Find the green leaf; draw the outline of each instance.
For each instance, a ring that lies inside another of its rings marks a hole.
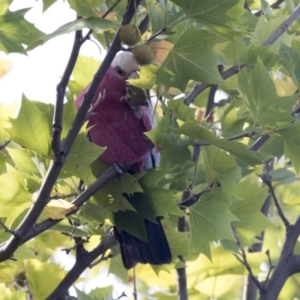
[[[115,213],[113,217],[114,224],[118,231],[120,232],[123,230],[140,239],[146,242],[147,242],[147,234],[144,222],[144,219],[138,214],[132,211],[128,211],[124,212],[120,211],[120,212]],[[147,203],[144,200],[143,203]]]
[[[6,53],[18,52],[22,53],[24,52],[24,48],[23,44],[28,45],[41,36],[42,32],[37,29],[34,25],[25,20],[24,16],[28,9],[21,10],[12,12],[8,11],[3,15],[0,16],[0,29],[1,27],[0,36],[0,51],[4,51]]]
[[[165,11],[162,5],[158,2],[154,0],[146,0],[147,5],[148,7],[149,15],[151,26],[151,31],[153,32],[157,32],[162,29],[165,25],[165,21],[166,16]]]
[[[32,152],[32,151],[24,149],[19,149],[7,148],[7,150],[9,154],[13,160],[17,169],[21,171],[26,173],[40,175],[40,173],[37,167],[34,156]]]
[[[176,199],[172,190],[169,190],[159,186],[159,182],[165,175],[165,171],[160,171],[156,169],[148,170],[146,175],[139,180],[140,184],[145,194],[151,197],[155,208],[155,212],[157,216],[168,216],[169,214],[178,216],[182,216],[183,212],[178,207],[176,204]]]
[[[254,69],[257,63],[258,58],[260,58],[264,65],[266,69],[271,70],[277,63],[278,65],[278,56],[272,52],[271,53],[269,45],[268,47],[258,46],[252,45],[249,49],[247,57],[247,67],[250,69]]]
[[[26,291],[22,291],[12,292],[10,288],[6,287],[5,283],[1,282],[0,285],[0,292],[2,300],[22,300],[26,299]]]
[[[277,131],[283,139],[284,140],[284,144],[285,154],[288,156],[297,172],[299,175],[300,169],[300,158],[299,154],[300,148],[300,125],[299,123],[280,129]]]
[[[185,105],[183,99],[173,100],[172,99],[168,101],[168,107],[171,112],[176,118],[181,120],[184,121],[187,119],[194,119],[195,115],[196,109]]]
[[[292,119],[291,114],[292,109],[299,95],[298,94],[284,97],[278,97],[275,86],[266,69],[259,58],[254,70],[245,69],[238,75],[239,83],[239,90],[252,116],[254,122],[266,126],[270,126],[274,127],[281,124],[290,123]]]
[[[295,83],[295,84],[299,86],[300,84],[300,71],[298,67],[300,64],[300,53],[282,43],[280,45],[279,55],[282,61],[284,66],[288,72],[288,73]]]
[[[34,249],[31,249],[25,245],[22,245],[15,251],[14,256],[17,260],[33,259],[38,257],[36,255],[33,250]]]
[[[10,139],[10,135],[8,133],[5,129],[10,127],[10,123],[9,119],[11,118],[15,118],[17,116],[18,112],[18,108],[16,104],[17,103],[15,103],[8,106],[4,105],[0,105],[0,144],[2,144]]]
[[[20,145],[26,148],[36,152],[45,156],[48,156],[50,153],[50,143],[51,135],[50,137],[51,129],[48,120],[44,113],[41,112],[33,102],[23,97],[18,117],[15,119],[10,119],[12,128],[7,128],[6,130],[11,136],[13,140]]]
[[[294,182],[298,180],[296,174],[293,172],[287,169],[283,168],[278,168],[280,169],[273,170],[270,172],[271,178],[272,176],[272,181],[277,181],[281,183],[282,184],[288,184]]]
[[[88,84],[92,81],[93,77],[100,65],[100,61],[98,61],[91,57],[87,57],[83,55],[79,55],[74,69],[72,75],[72,80],[69,81],[68,86],[71,91],[72,95],[78,95],[78,93],[88,86]]]
[[[1,175],[0,178],[1,193],[0,212],[0,217],[6,218],[6,226],[10,227],[19,215],[24,212],[27,208],[31,206],[32,202],[32,196],[27,192],[25,184],[24,175],[20,172],[17,171],[9,165],[7,165],[7,173]]]
[[[102,299],[104,300],[109,299],[109,296],[112,300],[111,294],[112,296],[113,291],[113,287],[111,284],[110,286],[100,287],[102,288],[97,288],[91,291],[89,294],[90,297],[93,297],[93,299]],[[126,276],[127,279],[127,273],[124,269]],[[120,260],[120,265],[122,264]]]
[[[113,274],[119,278],[124,282],[127,283],[128,281],[128,274],[126,269],[124,268],[123,263],[121,257],[121,255],[117,255],[111,258],[109,268],[108,274]],[[108,296],[109,295],[105,296],[108,297]],[[107,298],[102,298],[105,299]],[[102,299],[101,297],[100,299]]]
[[[218,181],[221,185],[223,190],[229,192],[231,191],[233,187],[236,183],[241,177],[241,173],[240,169],[237,165],[233,156],[226,154],[226,152],[214,146],[203,147],[202,152],[205,168],[207,179],[208,184]]]
[[[286,19],[286,15],[281,15],[271,19],[268,22],[263,15],[260,17],[255,29],[255,33],[252,33],[251,44],[258,46],[262,46],[265,40],[267,40],[271,34],[273,34],[275,30],[279,28],[284,23]],[[288,35],[287,32],[283,32],[285,33],[279,37],[270,47],[271,51],[272,51],[277,54],[278,53],[281,41],[285,43],[286,45],[290,46],[293,39],[293,35]]]
[[[77,137],[68,155],[65,163],[63,168],[71,175],[75,175],[75,176],[84,180],[87,184],[92,183],[95,179],[90,167],[91,163],[97,159],[104,151],[104,149],[95,144],[88,141],[84,133],[80,133]]]
[[[0,5],[0,16],[4,14],[8,9],[9,5],[11,4],[13,0],[1,0]]]
[[[266,159],[270,157],[265,154],[252,151],[248,150],[246,145],[238,142],[221,139],[217,138],[213,133],[201,127],[198,123],[189,120],[183,124],[177,131],[183,134],[199,141],[209,143],[218,147],[230,153],[248,164],[253,166],[262,163]]]
[[[279,160],[284,154],[284,140],[279,136],[274,134],[269,137],[269,138],[264,144],[261,148],[261,152],[277,157]]]
[[[228,210],[227,197],[222,192],[222,188],[216,188],[209,192],[210,193],[203,194],[198,202],[190,208],[191,239],[191,250],[199,251],[211,259],[211,255],[209,242],[225,239],[234,239],[230,224],[233,221],[238,219]]]
[[[225,60],[228,65],[240,65],[238,66],[245,64],[247,61],[247,54],[249,50],[249,46],[247,46],[243,43],[239,42],[230,42],[222,52],[223,55]]]
[[[80,218],[84,218],[86,220],[91,221],[93,220],[104,225],[105,219],[109,217],[110,211],[106,207],[102,206],[87,202],[80,210],[79,215]]]
[[[117,25],[113,22],[106,19],[93,17],[90,17],[85,19],[81,18],[77,19],[74,21],[67,23],[64,25],[58,28],[57,30],[50,34],[45,34],[42,36],[33,40],[30,44],[26,50],[31,50],[35,48],[40,45],[42,45],[49,40],[63,34],[69,33],[86,28],[94,30],[96,32],[112,28],[117,28]]]
[[[93,16],[97,15],[97,9],[100,8],[101,5],[107,1],[105,0],[68,0],[70,7],[76,11],[78,16],[85,17]]]
[[[227,137],[232,136],[234,135],[239,134],[244,131],[243,130],[245,122],[248,121],[249,115],[249,113],[247,113],[247,108],[245,104],[237,99],[234,99],[229,105],[226,109],[221,119],[222,136]]]
[[[187,232],[180,232],[176,231],[172,225],[167,219],[164,219],[160,222],[162,222],[167,238],[172,254],[173,258],[179,255],[187,256],[189,253],[189,233]]]
[[[232,194],[241,201],[236,201],[230,206],[230,210],[239,220],[234,222],[239,230],[239,234],[244,238],[248,238],[248,242],[253,241],[252,239],[267,227],[271,225],[271,223],[265,215],[261,213],[261,208],[265,201],[268,194],[268,190],[266,187],[262,187],[258,180],[255,174],[249,176],[235,185],[234,189],[232,190]]]
[[[38,260],[28,260],[25,266],[25,270],[27,277],[28,282],[31,293],[34,299],[45,299],[51,294],[66,275],[66,271],[65,271],[56,264],[47,262],[42,262]],[[47,278],[47,280],[44,279]]]
[[[96,299],[89,296],[85,293],[81,291],[77,288],[76,287],[75,285],[74,287],[76,292],[77,298],[77,300],[92,300]]]
[[[217,67],[218,63],[218,55],[212,50],[215,44],[220,41],[220,38],[204,30],[199,30],[192,27],[183,33],[161,66],[157,73],[157,84],[166,86],[167,87],[176,87],[182,91],[184,91],[189,80],[194,80],[209,84],[220,83],[223,81],[220,75]]]
[[[126,81],[131,85],[145,89],[151,89],[153,86],[155,82],[156,76],[156,74],[158,67],[154,65],[148,65],[144,66],[141,66],[139,71],[137,72],[139,77],[138,79],[130,79]]]
[[[211,27],[218,32],[221,33],[227,32],[227,33],[232,32],[240,27],[239,18],[244,14],[243,1],[237,0],[221,0],[199,1],[172,0],[171,0],[174,3],[183,8],[188,18],[192,18],[201,23],[203,23]],[[228,29],[233,29],[229,32],[224,30],[225,28]]]
[[[147,219],[155,223],[156,223],[156,216],[165,217],[169,215],[182,216],[183,213],[176,204],[176,199],[174,196],[173,191],[162,188],[157,184],[166,172],[150,169],[139,181],[144,193],[136,193],[130,196],[126,196],[126,198],[130,204],[134,207],[135,211],[121,211],[114,214],[114,222],[119,231],[124,230],[143,240],[147,240],[146,236],[146,232],[143,219]]]
[[[182,165],[186,163],[186,161],[191,159],[191,155],[189,150],[185,141],[184,141],[178,136],[170,132],[170,118],[166,117],[158,118],[158,123],[156,127],[152,130],[146,133],[146,134],[152,141],[155,145],[160,154],[160,160],[159,169],[163,170],[164,169],[168,169],[173,168],[177,165]],[[176,126],[176,124],[173,125]]]

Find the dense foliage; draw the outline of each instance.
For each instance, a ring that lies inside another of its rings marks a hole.
[[[2,0],[0,4],[0,52],[24,54],[63,34],[74,34],[74,45],[57,90],[56,106],[23,98],[18,113],[13,107],[0,106],[0,221],[0,294],[7,299],[68,299],[67,292],[74,282],[86,282],[100,274],[113,274],[114,285],[99,279],[89,292],[75,288],[78,299],[116,299],[130,296],[121,281],[130,286],[135,282],[134,297],[140,299],[177,299],[217,299],[255,299],[299,299],[300,263],[298,238],[300,231],[299,205],[300,129],[298,105],[300,77],[297,66],[300,62],[299,21],[299,0],[272,1],[262,0],[221,0],[199,1],[175,0],[68,0],[71,9],[76,11],[78,18],[47,35],[26,20],[27,9],[11,11],[10,6],[15,0]],[[119,26],[130,23],[138,25],[144,42],[150,44],[155,52],[155,63],[141,67],[140,78],[129,83],[150,90],[157,117],[157,127],[147,134],[161,153],[161,162],[159,168],[132,175],[125,173],[119,178],[115,169],[104,165],[97,159],[104,150],[88,141],[85,121],[95,90],[117,52],[128,47],[121,44],[118,34]],[[137,237],[143,234],[143,217],[154,221],[157,216],[164,216],[163,223],[173,256],[173,264],[154,267],[139,265],[134,272],[127,272],[122,265],[118,246],[112,235],[111,226],[115,223]],[[92,58],[80,55],[80,47],[91,38],[108,51],[101,65]],[[74,104],[75,97],[93,79],[84,104],[77,113]],[[66,271],[59,265],[68,255],[75,265]],[[59,0],[41,0],[45,11]]]

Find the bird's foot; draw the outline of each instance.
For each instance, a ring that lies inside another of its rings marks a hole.
[[[95,113],[93,112],[98,105],[103,101],[106,95],[106,93],[104,89],[103,93],[99,93],[98,98],[95,103],[93,103],[87,113],[87,115],[86,119],[89,120],[87,119],[91,118],[89,117]]]
[[[113,163],[112,167],[113,165],[113,167],[116,171],[118,175],[117,176],[120,181],[123,175],[126,171],[124,166],[118,163]]]
[[[122,100],[126,101],[130,107],[133,111],[135,115],[138,119],[140,119],[144,116],[139,108],[139,106],[148,106],[148,103],[146,95],[143,89],[132,86],[126,86],[126,93],[124,97],[122,97]]]

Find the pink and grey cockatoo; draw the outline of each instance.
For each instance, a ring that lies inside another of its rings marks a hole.
[[[116,56],[100,84],[93,100],[94,107],[92,112],[88,118],[88,126],[91,127],[89,133],[89,137],[92,142],[107,149],[104,152],[99,158],[103,162],[109,164],[116,164],[129,167],[132,173],[139,172],[157,166],[159,159],[159,155],[155,150],[152,143],[143,133],[150,130],[156,125],[154,124],[153,111],[151,105],[135,105],[130,102],[129,87],[126,80],[139,70],[139,66],[135,60],[132,52],[120,52]],[[156,224],[148,220],[144,220],[148,242],[143,241],[122,230],[120,232],[115,228],[114,230],[116,239],[119,241],[123,263],[125,268],[129,269],[133,267],[138,263],[149,263],[155,265],[159,264],[170,263],[172,258],[169,246],[159,217],[156,217],[157,223]],[[79,108],[88,89],[88,85],[78,96],[75,102],[77,108]],[[105,98],[99,104],[95,104],[101,96]]]

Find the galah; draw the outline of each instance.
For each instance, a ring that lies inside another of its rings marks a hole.
[[[159,155],[155,150],[152,143],[143,133],[150,130],[155,126],[151,105],[136,105],[130,101],[130,88],[126,80],[137,74],[139,67],[131,52],[119,52],[116,56],[97,89],[96,94],[93,100],[92,109],[88,116],[89,137],[92,142],[107,149],[104,152],[98,159],[107,164],[114,164],[129,167],[132,173],[138,172],[157,166],[159,159]],[[120,245],[121,254],[124,266],[128,269],[133,267],[138,263],[149,263],[155,265],[170,263],[172,259],[170,250],[161,222],[161,217],[156,217],[157,223],[156,224],[148,220],[144,220],[148,242],[143,241],[123,230],[119,231],[114,227],[115,236]],[[77,108],[79,108],[89,87],[88,85],[77,97],[75,103]]]

